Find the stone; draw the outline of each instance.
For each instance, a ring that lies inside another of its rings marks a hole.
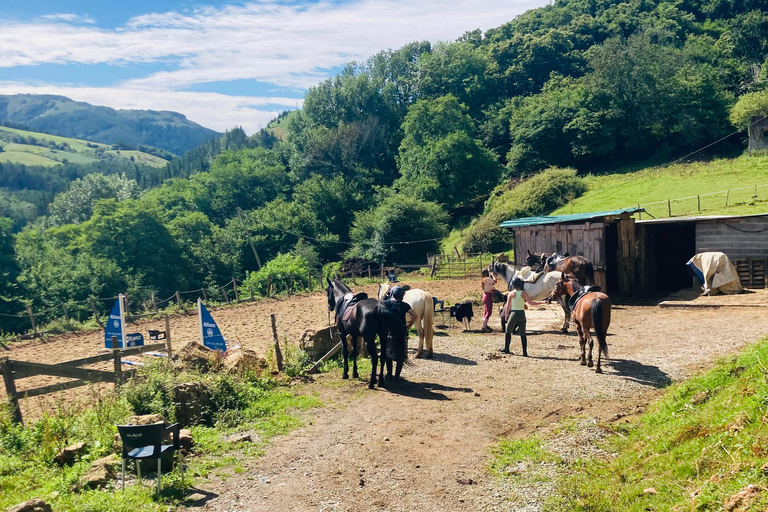
[[[327,327],[319,330],[308,329],[304,331],[299,341],[299,347],[308,353],[313,360],[317,360],[335,347],[338,342],[337,336],[335,337],[331,327]]]
[[[84,455],[87,451],[88,447],[86,443],[80,442],[69,446],[63,449],[54,457],[54,461],[61,466],[68,466],[73,464],[76,460]]]
[[[709,390],[705,390],[699,393],[698,393],[691,398],[690,403],[694,405],[698,405],[702,404],[708,400],[709,398]]]
[[[216,352],[197,342],[191,342],[176,351],[171,360],[175,368],[180,369],[194,369],[204,373],[219,367],[221,363],[219,357]]]
[[[130,416],[128,420],[128,425],[148,425],[156,423],[164,423],[165,421],[164,417],[159,414],[150,414],[148,415],[142,415]]]
[[[223,361],[224,367],[231,373],[242,373],[247,371],[251,371],[258,377],[268,371],[268,365],[265,359],[259,356],[255,351],[246,349],[240,349],[227,354]]]
[[[643,489],[643,494],[649,494],[654,495],[658,493],[657,491],[654,487],[651,487]]]
[[[245,442],[249,443],[253,442],[253,438],[251,433],[240,433],[227,437],[227,441],[231,444],[245,443]]]
[[[192,437],[191,430],[187,429],[180,429],[179,436],[180,448],[184,456],[190,453],[194,445],[194,441]]]
[[[121,458],[113,454],[111,455],[94,461],[91,466],[72,488],[73,491],[79,491],[85,489],[98,489],[106,487],[109,482],[117,479],[117,473],[115,466],[121,463]]]
[[[51,505],[41,499],[35,498],[14,506],[8,509],[7,512],[53,512]]]
[[[206,423],[209,419],[208,414],[211,404],[211,390],[205,383],[199,382],[185,383],[178,385],[173,389],[173,393],[175,406],[175,417],[182,427]]]
[[[756,501],[761,493],[764,489],[762,487],[750,484],[743,488],[736,494],[723,500],[723,504],[725,512],[732,512],[741,509],[746,509]]]

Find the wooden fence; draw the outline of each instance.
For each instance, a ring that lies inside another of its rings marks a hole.
[[[486,255],[482,253],[460,253],[456,252],[455,254],[432,254],[428,256],[428,265],[431,269],[431,276],[443,279],[475,277],[480,278],[482,270],[487,268],[492,263],[494,256],[490,254]]]
[[[15,422],[22,423],[22,417],[18,399],[32,397],[83,386],[92,383],[101,382],[119,384],[134,374],[135,370],[122,371],[122,358],[126,356],[137,355],[145,352],[166,349],[168,356],[172,355],[170,334],[167,330],[165,342],[150,345],[121,349],[117,348],[108,353],[64,362],[56,364],[45,364],[14,360],[7,357],[0,359],[0,374],[3,378],[6,394],[12,408],[12,415]],[[16,380],[37,376],[45,375],[73,379],[68,381],[18,392],[16,388]],[[85,366],[111,360],[115,363],[113,371],[109,371],[81,368]],[[117,337],[113,337],[113,347],[117,342]]]

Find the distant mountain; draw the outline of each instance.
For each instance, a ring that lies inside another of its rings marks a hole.
[[[179,155],[221,134],[191,121],[181,114],[167,111],[133,110],[116,110],[108,107],[91,105],[84,102],[77,102],[63,96],[19,94],[15,95],[0,95],[0,120],[22,126],[30,130],[108,144],[117,144],[126,148],[136,148],[140,145],[152,146]]]

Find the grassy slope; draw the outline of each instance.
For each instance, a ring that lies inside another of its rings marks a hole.
[[[743,156],[732,159],[721,159],[662,167],[651,167],[639,171],[587,177],[589,188],[587,193],[558,210],[553,214],[581,213],[642,205],[655,217],[668,217],[667,199],[671,199],[672,216],[686,215],[743,214],[768,212],[768,155],[757,156]],[[708,194],[701,197],[701,208],[699,212],[696,194]],[[758,184],[757,201],[753,200],[754,186]],[[726,207],[726,191],[731,189]],[[745,190],[732,190],[745,187]]]
[[[0,157],[0,162],[9,162],[36,165],[54,166],[59,164],[65,159],[73,163],[91,163],[100,159],[95,153],[95,148],[87,147],[88,141],[4,127],[0,126],[0,146],[4,147]],[[118,158],[130,159],[133,155],[136,162],[158,167],[162,167],[167,164],[167,161],[153,155],[137,151],[119,151],[110,150],[110,145],[92,143],[105,150],[105,154]],[[9,142],[14,136],[33,137],[39,141],[52,141],[58,144],[67,143],[71,149],[70,151],[55,150],[47,147]]]
[[[768,478],[762,468],[768,454],[765,440],[768,435],[768,367],[768,339],[764,338],[738,356],[721,360],[713,370],[671,387],[657,403],[633,425],[612,427],[616,433],[602,442],[602,448],[614,457],[582,459],[570,465],[566,464],[555,454],[547,451],[546,442],[538,439],[501,441],[490,469],[504,478],[520,479],[525,475],[510,475],[508,468],[521,461],[537,466],[546,463],[560,466],[553,481],[557,490],[549,496],[544,511],[623,511],[672,510],[678,511],[721,510],[724,502],[749,484],[766,486]],[[768,504],[768,492],[762,491],[753,503],[744,505],[739,511],[764,510]]]

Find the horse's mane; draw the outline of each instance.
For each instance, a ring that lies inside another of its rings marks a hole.
[[[578,280],[572,277],[571,277],[569,281],[570,281],[572,288],[574,294],[578,293],[581,289],[582,290],[583,286]]]

